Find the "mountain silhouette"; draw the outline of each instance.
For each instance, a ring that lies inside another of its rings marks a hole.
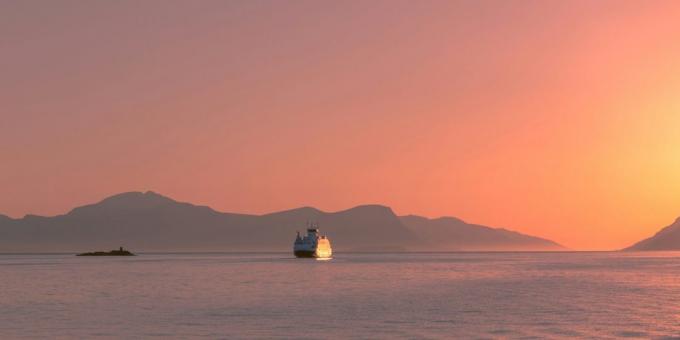
[[[66,214],[50,217],[28,215],[20,219],[13,219],[0,215],[0,252],[78,252],[122,246],[135,251],[290,251],[296,230],[303,232],[308,222],[317,222],[323,233],[330,236],[335,251],[445,251],[468,250],[558,250],[563,248],[554,242],[505,230],[469,224],[454,218],[429,219],[416,216],[397,217],[389,207],[378,205],[364,205],[337,212],[326,212],[310,207],[305,207],[262,215],[254,215],[218,212],[208,207],[179,202],[167,197],[150,191],[122,193],[105,199],[98,203],[75,208]]]
[[[493,228],[481,225],[469,224],[459,219],[452,217],[444,217],[433,219],[412,215],[401,217],[401,221],[408,227],[416,232],[428,242],[431,248],[441,250],[474,251],[495,250],[499,251],[504,250],[508,251],[515,250],[564,250],[564,247],[552,241],[546,239],[530,236],[500,228]]]
[[[643,240],[623,250],[627,251],[638,251],[671,250],[680,250],[680,217],[674,223],[662,229],[653,236]]]

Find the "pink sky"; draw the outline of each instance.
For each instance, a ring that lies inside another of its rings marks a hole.
[[[389,204],[398,214],[443,215],[546,237],[576,249],[608,249],[624,247],[671,223],[680,211],[680,1],[242,1],[7,1],[0,3],[0,45],[2,65],[0,87],[0,212],[16,217],[31,214],[54,215],[126,190],[153,190],[179,200],[208,205],[222,211],[261,213],[308,205],[332,211],[367,203]]]

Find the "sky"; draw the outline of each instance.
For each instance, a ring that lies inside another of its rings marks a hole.
[[[0,0],[0,213],[19,218],[27,214],[56,215],[120,192],[152,190],[173,198],[230,212],[263,213],[305,206],[335,211],[370,203],[389,205],[398,214],[458,217],[468,222],[506,228],[548,238],[577,250],[620,249],[650,235],[680,217],[680,1],[335,1],[63,1]]]

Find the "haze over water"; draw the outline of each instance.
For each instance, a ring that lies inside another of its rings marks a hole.
[[[330,261],[295,259],[289,254],[146,254],[132,258],[82,258],[71,255],[0,255],[0,338],[28,337],[33,338],[59,337],[80,338],[115,337],[205,338],[413,338],[470,337],[474,338],[521,337],[680,337],[680,253],[466,253],[338,254]]]

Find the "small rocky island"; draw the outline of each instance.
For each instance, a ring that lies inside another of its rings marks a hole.
[[[112,250],[108,252],[101,251],[82,253],[75,255],[78,256],[134,256],[136,255],[130,252],[131,251],[126,250],[122,247],[120,247],[119,250]]]

